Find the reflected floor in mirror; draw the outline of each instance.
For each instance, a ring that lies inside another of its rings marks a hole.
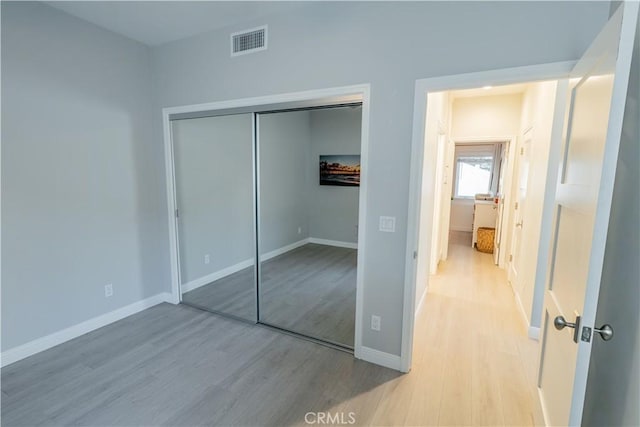
[[[215,281],[187,292],[182,295],[182,302],[201,308],[215,312],[232,316],[254,322],[256,321],[256,301],[254,271],[254,265]]]
[[[262,272],[260,298],[260,321],[270,325],[312,337],[350,347],[354,345],[357,250],[317,244],[306,244],[262,263]],[[255,318],[255,286],[253,282],[253,266],[183,294],[183,301],[207,309],[247,319]]]

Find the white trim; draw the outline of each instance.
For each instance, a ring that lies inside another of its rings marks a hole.
[[[368,158],[370,115],[370,83],[348,86],[272,95],[174,107],[162,108],[163,121],[165,160],[165,176],[167,192],[167,202],[171,280],[171,302],[179,304],[181,296],[180,289],[179,258],[177,244],[177,226],[175,214],[176,209],[173,146],[171,127],[169,116],[174,114],[221,110],[232,108],[249,107],[290,102],[315,100],[324,98],[358,96],[362,101],[361,148],[360,156],[361,162],[361,177],[359,191],[358,245],[357,264],[354,353],[358,357],[362,345],[364,277],[365,265],[367,197],[368,187]]]
[[[206,275],[181,285],[182,292],[185,293],[206,285],[250,267],[254,265],[254,259],[247,259],[231,266],[225,268]]]
[[[132,315],[161,303],[166,302],[171,302],[171,294],[164,292],[104,314],[46,336],[39,338],[24,344],[2,352],[0,365],[4,367],[18,361],[78,337]]]
[[[247,259],[225,268],[206,275],[181,285],[181,292],[185,293],[206,285],[254,265],[254,259]],[[300,247],[310,243],[343,248],[357,249],[357,243],[346,242],[315,238],[306,238],[274,250],[260,256],[261,261],[266,261]]]
[[[337,247],[354,249],[358,249],[358,243],[340,241],[323,239],[311,237],[308,240],[309,243],[324,245]]]
[[[405,280],[404,291],[401,354],[401,371],[408,372],[411,367],[415,318],[416,280],[416,261],[412,258],[415,251],[430,259],[431,247],[419,248],[419,228],[421,189],[423,177],[423,170],[430,171],[430,175],[425,177],[425,182],[432,190],[435,180],[433,163],[435,160],[434,147],[424,147],[427,104],[429,92],[472,88],[487,85],[501,85],[539,80],[566,78],[576,62],[569,61],[510,68],[422,79],[417,80],[415,85],[413,127],[411,155],[409,196],[407,224],[407,242],[405,252]],[[427,157],[429,164],[422,165],[425,149],[429,150],[431,155]],[[429,229],[421,232],[428,233],[426,241],[431,241]],[[429,205],[423,208],[433,211],[433,206]]]
[[[364,360],[368,362],[383,366],[392,369],[397,370],[401,370],[400,356],[395,355],[377,350],[369,347],[361,346],[360,350],[355,356],[356,358]]]
[[[428,289],[426,286],[425,289],[423,293],[415,310],[415,316],[417,317],[422,310],[424,306],[425,301],[427,297]]]
[[[168,113],[163,108],[163,124],[164,140],[165,162],[165,177],[167,197],[168,218],[171,280],[171,287],[172,303],[177,304],[181,301],[179,284],[180,284],[179,254],[177,234],[178,227],[176,213],[177,206],[175,186],[175,172],[174,155],[172,137],[172,128]]]
[[[536,387],[538,394],[538,400],[540,404],[540,408],[542,413],[544,425],[546,426],[550,426],[549,418],[547,412],[542,393],[541,389],[538,384]]]
[[[525,328],[528,328],[530,324],[529,320],[527,316],[526,311],[521,300],[519,293],[514,289],[512,284],[511,288],[513,292],[515,301],[518,308],[518,310],[521,315]]]
[[[364,281],[367,221],[367,208],[369,173],[369,140],[370,118],[370,84],[361,86],[362,100],[361,141],[361,175],[359,191],[358,245],[357,260],[356,299],[355,320],[354,356],[374,363],[367,353],[362,351],[363,347],[362,341],[363,329],[366,324],[364,317]]]
[[[182,294],[211,283],[220,279],[226,277],[244,269],[254,265],[254,259],[250,258],[242,261],[238,263],[193,280],[181,285]],[[262,255],[260,258],[262,261],[266,261],[312,242],[307,238],[282,247],[274,250]]]
[[[534,340],[539,341],[540,333],[540,329],[539,327],[529,326],[528,331],[528,336],[529,338]]]
[[[276,249],[266,253],[260,256],[261,261],[266,261],[276,257],[290,251],[305,245],[309,243],[309,239],[306,238],[285,246]]]

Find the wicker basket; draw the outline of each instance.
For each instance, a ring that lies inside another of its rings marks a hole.
[[[494,244],[495,228],[483,227],[479,227],[477,233],[477,240],[476,247],[478,251],[486,253],[493,253],[494,249]]]

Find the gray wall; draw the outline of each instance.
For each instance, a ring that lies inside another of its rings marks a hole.
[[[309,228],[307,210],[309,196],[307,186],[307,161],[309,154],[309,111],[260,114],[258,119],[259,129],[260,202],[260,221],[261,255],[308,237]],[[300,226],[302,233],[297,233]]]
[[[155,163],[163,142],[151,139],[151,53],[147,47],[38,3],[2,3],[2,351],[11,348],[159,293],[169,290],[166,213],[162,168]],[[113,283],[114,295],[107,299],[104,295],[104,285]]]
[[[590,426],[636,426],[640,425],[640,327],[640,313],[637,308],[640,297],[640,231],[638,227],[640,220],[640,194],[638,190],[640,183],[640,133],[638,117],[640,117],[640,32],[636,31],[636,36],[624,117],[622,137],[618,160],[599,299],[596,326],[611,324],[615,333],[613,341],[605,342],[596,336],[593,343],[583,418],[583,425]]]
[[[172,122],[175,165],[176,198],[179,211],[179,241],[181,276],[182,283],[186,283],[255,257],[253,185],[253,151],[252,114],[180,120]],[[205,265],[204,258],[206,254],[210,255],[210,263]]]
[[[162,168],[160,108],[164,107],[364,83],[371,83],[369,167],[366,243],[364,266],[364,326],[373,313],[382,316],[382,329],[379,333],[366,328],[363,332],[363,345],[396,355],[400,353],[402,323],[410,154],[415,79],[434,76],[575,59],[581,55],[608,17],[610,4],[603,2],[394,2],[366,3],[310,2],[291,14],[275,16],[167,44],[153,49],[154,71],[154,86],[156,94],[154,136],[159,145],[154,162]],[[263,24],[269,24],[269,49],[259,53],[231,58],[229,54],[229,33]],[[381,214],[397,217],[395,234],[378,232],[378,218]],[[168,261],[164,273],[168,276]]]
[[[319,155],[344,154],[360,154],[361,144],[361,122],[362,108],[348,108],[317,110],[310,112],[310,163],[308,168],[309,176],[309,203],[308,207],[309,221],[309,233],[310,237],[344,242],[357,243],[358,208],[359,200],[359,187],[319,186]]]

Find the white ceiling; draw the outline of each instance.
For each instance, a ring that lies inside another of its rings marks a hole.
[[[104,28],[151,46],[157,45],[255,19],[276,13],[284,13],[303,6],[300,2],[251,1],[45,1],[46,4]]]
[[[452,91],[450,93],[453,98],[460,98],[473,97],[488,96],[512,94],[524,93],[529,85],[524,83],[522,84],[505,85],[485,88],[477,88]]]

